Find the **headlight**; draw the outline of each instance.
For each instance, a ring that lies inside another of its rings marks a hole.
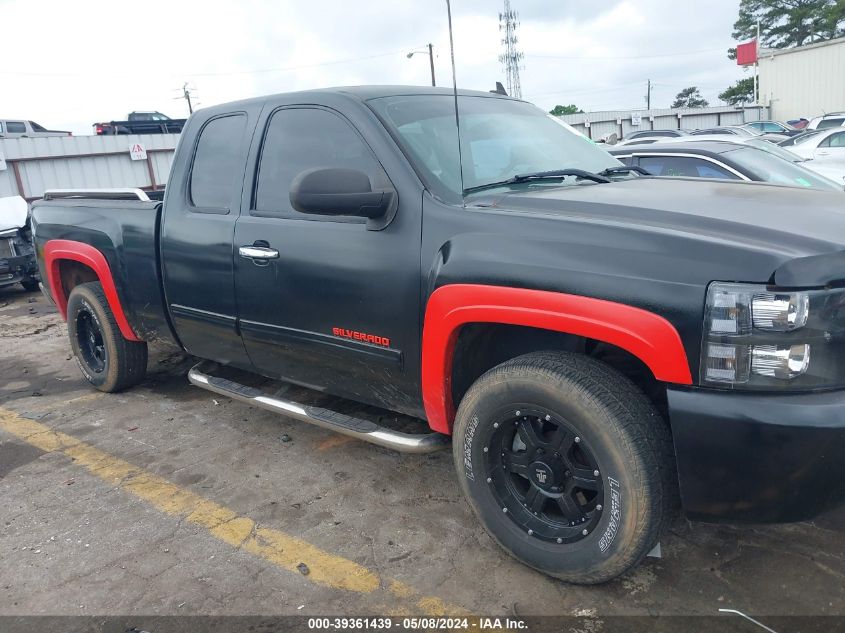
[[[845,289],[799,290],[780,290],[762,285],[713,282],[708,289],[705,313],[700,376],[702,384],[723,388],[769,390],[804,390],[827,389],[845,386]]]

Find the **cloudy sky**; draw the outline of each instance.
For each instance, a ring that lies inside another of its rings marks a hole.
[[[124,118],[130,110],[158,110],[175,117],[187,116],[187,105],[178,98],[183,82],[191,85],[201,106],[257,95],[334,85],[375,84],[428,84],[428,59],[424,54],[408,59],[406,53],[433,42],[438,86],[451,83],[445,0],[244,0],[229,2],[183,0],[132,2],[93,0],[0,0],[4,62],[0,69],[0,117],[33,119],[48,127],[89,134],[94,121]],[[643,108],[647,79],[653,81],[652,106],[667,108],[679,89],[695,84],[714,106],[719,92],[744,74],[726,55],[740,0],[681,1],[671,0],[511,0],[521,21],[517,32],[525,59],[521,73],[523,97],[546,109],[558,104],[574,103],[585,110]],[[499,0],[452,0],[458,86],[489,90],[505,77],[497,57],[502,50],[498,25]]]

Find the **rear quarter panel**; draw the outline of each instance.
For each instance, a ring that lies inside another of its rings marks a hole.
[[[58,200],[54,201],[38,201],[33,204],[32,218],[33,236],[42,279],[48,279],[44,256],[45,246],[51,240],[68,240],[90,245],[102,253],[108,263],[122,308],[131,327],[140,338],[148,341],[159,340],[171,343],[176,343],[165,313],[162,300],[160,267],[158,262],[157,239],[161,204],[154,202],[126,201]]]

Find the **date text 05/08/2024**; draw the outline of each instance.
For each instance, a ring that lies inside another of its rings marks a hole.
[[[308,629],[314,630],[446,630],[506,631],[511,630],[527,630],[527,623],[521,619],[511,618],[486,617],[406,617],[401,619],[388,617],[328,618],[318,618],[308,618]]]

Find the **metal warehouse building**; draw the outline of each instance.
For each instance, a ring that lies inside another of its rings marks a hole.
[[[771,117],[776,120],[785,120],[803,117],[809,118],[828,112],[845,111],[845,37],[790,49],[761,49],[759,55],[759,72],[760,102],[769,106]]]

